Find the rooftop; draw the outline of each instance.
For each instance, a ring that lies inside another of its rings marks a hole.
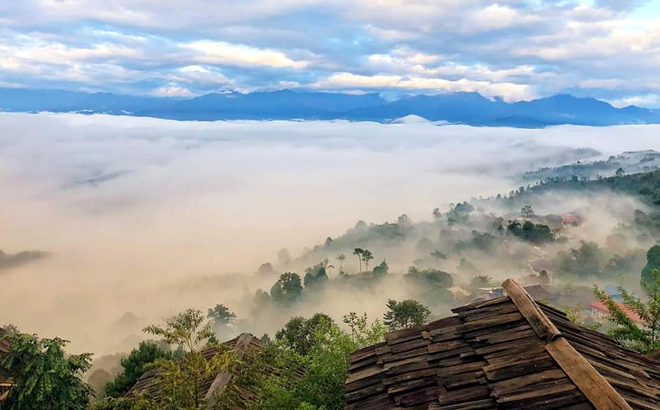
[[[388,333],[385,342],[356,351],[350,357],[350,372],[346,384],[347,410],[396,409],[439,410],[516,409],[551,410],[660,409],[660,361],[627,349],[603,334],[575,325],[560,311],[536,301],[515,281],[507,280],[503,285],[507,296],[454,309],[455,315],[419,327]]]

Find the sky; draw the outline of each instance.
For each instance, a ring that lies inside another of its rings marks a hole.
[[[507,101],[527,100],[562,92],[599,98],[621,107],[629,104],[660,108],[660,0],[502,0],[498,2],[482,0],[32,0],[9,1],[0,1],[0,86],[57,89],[177,97],[190,97],[210,92],[291,89],[349,92],[381,92],[394,97],[407,94],[477,91],[490,98],[500,96]]]

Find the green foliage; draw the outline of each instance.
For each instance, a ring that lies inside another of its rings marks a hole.
[[[182,359],[158,359],[154,364],[157,369],[157,381],[158,391],[156,396],[160,398],[159,403],[162,409],[170,409],[174,410],[185,409],[208,409],[205,397],[206,391],[203,387],[207,380],[214,377],[219,373],[226,370],[236,361],[235,351],[227,350],[214,356],[208,360],[204,358],[200,352],[195,351],[187,352]]]
[[[548,243],[554,241],[554,236],[548,226],[543,224],[535,224],[530,221],[526,221],[522,224],[519,222],[514,220],[509,223],[506,230],[511,234],[521,239],[521,240],[537,244]]]
[[[343,253],[339,255],[338,255],[336,259],[340,261],[340,273],[343,272],[343,263],[346,259],[346,257]]]
[[[232,312],[226,306],[222,304],[218,304],[213,308],[208,309],[207,317],[213,321],[214,327],[216,330],[224,328],[228,325],[234,323],[236,319],[236,315]]]
[[[644,267],[642,271],[642,279],[648,282],[653,282],[653,276],[652,274],[653,270],[660,269],[660,246],[656,245],[649,249],[646,255],[647,263]]]
[[[238,361],[234,351],[225,349],[221,346],[216,346],[219,352],[209,358],[205,358],[200,352],[194,351],[186,352],[180,359],[166,358],[156,359],[152,366],[156,371],[156,379],[153,386],[154,390],[147,393],[143,391],[129,397],[119,398],[107,398],[95,404],[94,410],[121,410],[125,409],[138,410],[150,410],[154,409],[165,410],[206,410],[211,408],[205,397],[207,390],[203,387],[209,379],[213,378],[218,374],[235,366]],[[214,409],[219,407],[214,405]]]
[[[105,392],[106,396],[115,397],[119,397],[127,393],[130,389],[143,374],[147,370],[147,366],[156,360],[162,358],[167,359],[172,357],[171,353],[163,350],[155,343],[148,341],[140,342],[138,349],[133,349],[127,358],[121,360],[121,365],[124,369],[122,373],[118,374],[113,382],[108,383],[105,387]]]
[[[567,306],[561,309],[567,316],[570,321],[582,327],[596,331],[602,327],[601,323],[586,319],[583,318],[583,308],[580,302],[575,307]]]
[[[571,248],[568,252],[564,251],[558,253],[555,264],[560,271],[585,278],[585,277],[596,276],[601,272],[602,262],[604,258],[603,252],[595,242],[580,241],[580,248]]]
[[[207,320],[201,311],[194,309],[189,309],[176,315],[171,318],[166,320],[165,326],[159,326],[151,325],[143,329],[143,332],[162,337],[164,341],[170,345],[176,346],[190,352],[196,351],[214,337],[210,323],[203,323]]]
[[[415,267],[410,267],[407,274],[403,276],[405,280],[416,284],[425,287],[440,288],[444,289],[453,286],[453,278],[449,273],[436,269],[427,269],[421,270]]]
[[[644,323],[641,327],[629,318],[624,309],[602,290],[594,285],[594,291],[599,300],[605,304],[610,312],[608,319],[615,327],[608,331],[611,337],[642,353],[646,353],[660,348],[660,272],[655,268],[651,273],[651,280],[643,279],[642,286],[648,298],[645,302],[631,294],[624,287],[619,287],[623,300],[623,306],[638,315]]]
[[[431,313],[428,307],[417,301],[412,299],[404,300],[400,302],[390,299],[387,303],[388,310],[384,315],[384,324],[392,331],[400,329],[406,329],[423,324]]]
[[[362,256],[364,252],[364,249],[360,248],[354,248],[353,253],[353,255],[357,256],[359,261],[360,271],[361,273],[362,271]]]
[[[334,321],[327,315],[321,313],[317,313],[309,319],[301,317],[295,317],[289,320],[282,329],[276,333],[276,339],[283,346],[297,352],[302,355],[308,354],[317,338],[329,332],[331,328],[335,325]]]
[[[376,320],[370,324],[366,313],[359,317],[356,312],[351,312],[343,317],[343,322],[351,329],[351,339],[356,345],[358,349],[376,344],[383,340],[385,333],[387,329],[385,325],[378,320]]]
[[[623,177],[621,176],[625,175],[625,170],[623,168],[619,167],[615,172],[615,176],[618,177]]]
[[[298,299],[301,294],[303,289],[299,274],[288,272],[281,275],[277,282],[273,286],[271,289],[271,296],[275,302],[288,306],[292,304]]]
[[[103,399],[96,402],[90,406],[90,410],[160,410],[161,408],[158,402],[147,396],[145,392],[139,392],[129,397],[106,397]]]
[[[82,374],[91,368],[91,354],[87,353],[79,355],[66,355],[64,349],[68,341],[59,338],[49,339],[41,339],[34,335],[23,334],[16,332],[12,332],[5,335],[10,345],[9,353],[0,360],[0,367],[11,370],[11,380],[15,385],[10,391],[3,409],[12,410],[46,410],[59,409],[82,410],[86,408],[93,393],[92,388],[82,380]]]
[[[526,218],[530,218],[536,215],[533,209],[530,205],[526,205],[521,208],[521,216]]]
[[[386,276],[389,272],[389,267],[386,261],[384,259],[378,266],[374,267],[373,272],[374,279],[375,278],[380,278]]]
[[[488,233],[481,233],[473,229],[472,234],[472,239],[466,241],[458,240],[454,246],[454,251],[459,252],[459,253],[465,250],[476,249],[483,251],[491,250],[496,241],[495,237]]]
[[[305,288],[312,288],[316,286],[324,284],[328,282],[328,277],[326,269],[328,266],[328,259],[324,260],[324,261],[305,270],[306,273],[304,278],[304,282]]]
[[[470,218],[470,214],[474,211],[474,207],[470,204],[466,202],[458,204],[450,209],[447,213],[447,220],[449,225],[464,224],[468,222]]]
[[[369,268],[369,262],[374,259],[372,252],[367,249],[364,249],[362,253],[362,257],[361,259],[364,263],[365,261],[366,270],[370,269]]]
[[[357,347],[350,336],[340,330],[335,323],[311,333],[308,348],[305,354],[277,342],[271,345],[263,355],[264,360],[279,371],[264,375],[256,383],[256,390],[259,397],[257,408],[261,410],[304,409],[343,410],[345,406],[344,385],[348,372],[348,358]]]

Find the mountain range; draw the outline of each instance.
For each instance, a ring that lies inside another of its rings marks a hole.
[[[147,97],[104,93],[89,93],[69,91],[10,88],[0,88],[0,110],[11,112],[54,112],[99,113],[151,117],[178,120],[199,120],[203,121],[247,119],[252,120],[325,120],[342,119],[352,121],[366,121],[387,122],[410,115],[416,115],[430,120],[478,126],[503,126],[533,128],[566,124],[598,126],[660,123],[660,111],[632,106],[617,108],[606,102],[591,98],[579,98],[566,93],[536,100],[508,103],[499,98],[489,99],[475,92],[462,92],[434,95],[419,95],[388,101],[376,93],[352,94],[284,90],[242,94],[237,92],[212,93],[192,98]]]

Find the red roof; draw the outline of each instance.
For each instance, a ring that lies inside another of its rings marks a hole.
[[[638,314],[621,303],[617,303],[617,306],[625,313],[628,318],[637,323],[645,323],[642,319]],[[593,308],[608,315],[610,311],[604,303],[600,301],[597,301],[590,304],[589,303],[589,307]]]
[[[570,215],[566,215],[562,216],[562,222],[568,224],[577,224],[581,223],[581,221],[578,217],[568,214]]]

